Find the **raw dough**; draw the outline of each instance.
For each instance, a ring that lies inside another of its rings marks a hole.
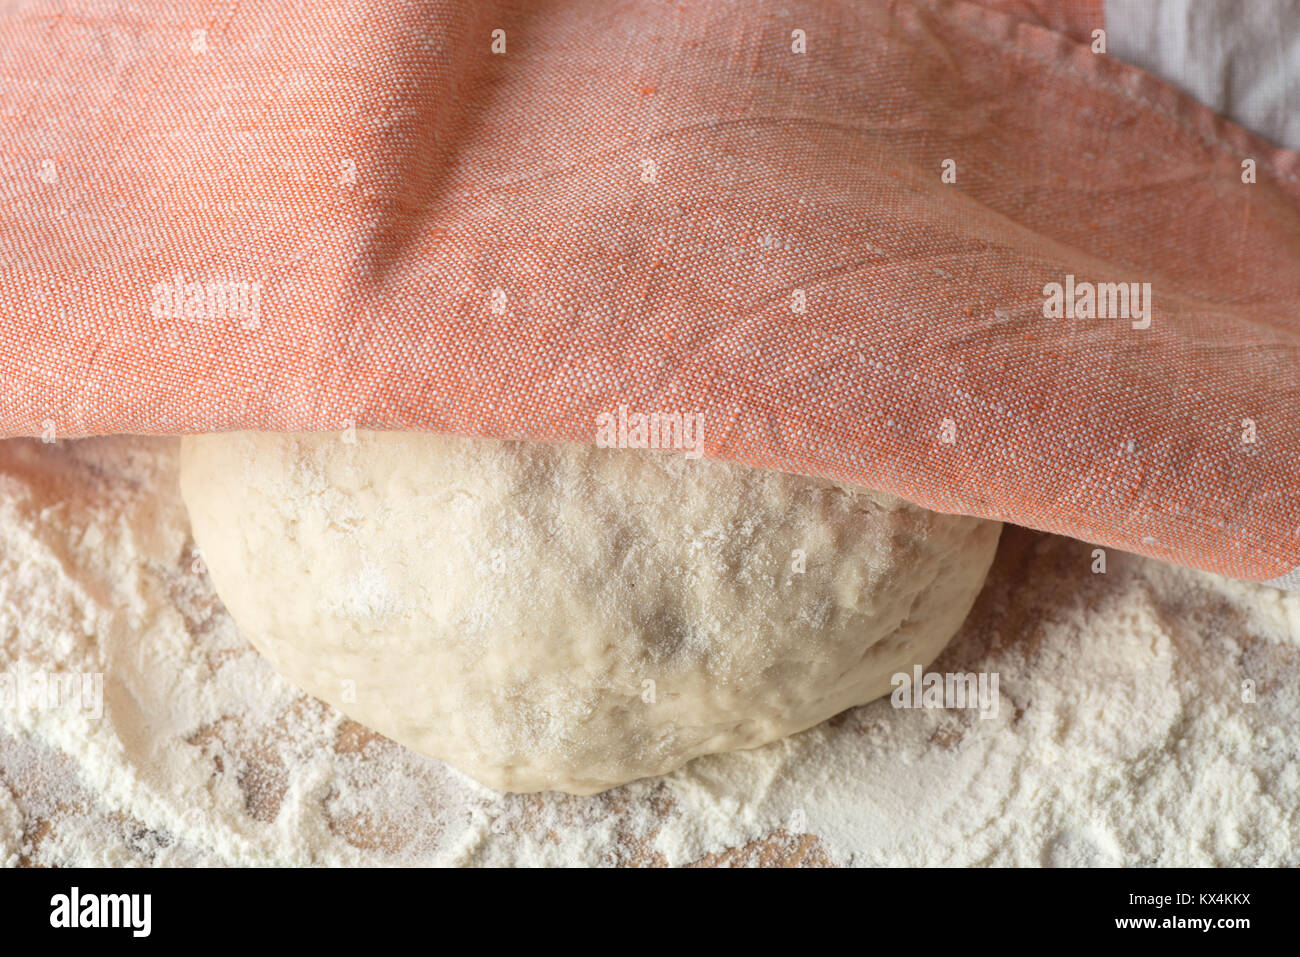
[[[352,435],[239,433],[186,437],[182,445],[181,486],[201,555],[224,602],[242,631],[290,680],[358,720],[411,748],[440,758],[487,785],[505,790],[592,793],[641,777],[665,773],[702,754],[754,747],[796,732],[889,691],[892,674],[931,663],[960,625],[985,579],[1001,527],[995,522],[931,513],[884,494],[763,470],[663,452],[360,431]]]

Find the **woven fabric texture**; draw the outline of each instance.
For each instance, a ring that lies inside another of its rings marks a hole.
[[[1168,86],[1094,48],[1100,4],[939,0],[658,3],[593,0],[243,3],[14,1],[0,9],[0,435],[383,428],[596,443],[602,415],[696,416],[704,455],[882,488],[930,508],[1011,521],[1246,579],[1276,580],[1300,565],[1300,159],[1224,121]],[[1046,315],[1052,287],[1135,283],[1147,312]]]

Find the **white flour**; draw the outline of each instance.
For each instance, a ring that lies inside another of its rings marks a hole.
[[[1003,700],[993,721],[970,711],[894,710],[883,700],[759,751],[702,759],[673,775],[591,797],[498,795],[372,734],[288,686],[237,635],[196,562],[176,486],[176,439],[117,438],[54,443],[0,441],[0,673],[103,672],[104,716],[27,704],[0,706],[0,861],[9,864],[328,864],[332,863],[561,864],[829,864],[1300,864],[1300,598],[1111,552],[1107,575],[1093,575],[1088,545],[1008,528],[988,585],[969,621],[933,671],[997,671]],[[1254,680],[1255,702],[1242,701],[1245,679]]]

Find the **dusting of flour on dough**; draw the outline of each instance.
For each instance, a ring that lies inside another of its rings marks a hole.
[[[965,619],[995,555],[1000,523],[927,511],[889,496],[766,470],[645,451],[362,430],[345,442],[329,433],[230,432],[182,439],[179,487],[214,587],[241,632],[289,681],[394,741],[446,762],[485,785],[516,793],[556,790],[583,795],[670,772],[697,756],[754,747],[802,730],[888,692],[892,675],[933,661]],[[319,490],[347,493],[344,504]]]
[[[1299,864],[1300,856],[1300,597],[1111,552],[1105,575],[1093,575],[1090,545],[1008,527],[986,588],[965,627],[932,669],[997,671],[1002,699],[997,718],[981,721],[977,712],[893,710],[886,699],[846,713],[814,729],[755,751],[704,758],[663,779],[639,782],[593,797],[497,794],[379,737],[289,686],[241,639],[213,594],[191,540],[176,484],[176,439],[118,437],[46,444],[28,439],[0,441],[0,672],[104,672],[104,717],[67,710],[0,707],[0,864],[757,864]],[[361,580],[353,600],[366,607],[385,601],[375,581]]]

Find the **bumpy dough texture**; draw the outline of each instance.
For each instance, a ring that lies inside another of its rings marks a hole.
[[[219,594],[244,634],[289,680],[372,728],[502,790],[592,793],[641,777],[665,773],[700,755],[763,745],[888,692],[892,674],[932,662],[962,622],[986,576],[1001,528],[997,522],[935,514],[882,494],[779,473],[662,452],[511,442],[418,434],[361,432],[355,436],[242,433],[187,437],[183,442],[181,481],[196,540]]]

